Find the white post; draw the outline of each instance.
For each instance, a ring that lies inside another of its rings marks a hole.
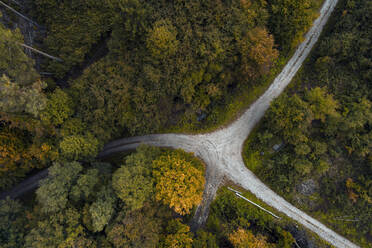
[[[248,199],[241,195],[242,193],[233,189],[229,187],[228,188],[229,190],[233,192],[239,197],[245,200],[259,208],[264,211],[268,213],[274,217],[278,219],[280,219],[280,217],[271,212],[272,211],[267,210],[259,205]]]

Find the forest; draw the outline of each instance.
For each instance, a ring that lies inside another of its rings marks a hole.
[[[303,34],[315,16],[320,2],[307,0],[295,1],[217,1],[176,1],[169,3],[165,1],[115,0],[99,1],[62,1],[36,0],[24,10],[42,27],[34,36],[35,44],[42,50],[63,60],[62,62],[36,56],[27,56],[24,49],[18,44],[22,42],[22,32],[29,34],[31,28],[17,28],[19,17],[4,9],[0,30],[2,34],[0,66],[1,78],[0,113],[1,153],[0,188],[6,189],[33,171],[46,167],[60,160],[91,161],[106,142],[117,138],[156,132],[172,126],[195,127],[207,125],[217,114],[214,110],[221,106],[229,107],[231,103],[227,101],[244,90],[246,92],[263,82],[263,78],[269,74],[279,56],[285,56],[295,40]],[[275,38],[273,34],[287,32],[286,38]],[[285,12],[287,16],[283,16],[279,9]],[[291,37],[291,45],[286,40]],[[94,50],[102,54],[94,55]],[[38,29],[32,26],[31,31]]]
[[[41,182],[35,196],[24,198],[20,201],[8,199],[0,201],[0,240],[3,247],[165,247],[209,248],[230,247],[291,248],[295,240],[289,231],[293,225],[276,219],[235,196],[232,192],[223,188],[211,206],[211,212],[205,228],[192,232],[187,224],[196,206],[200,202],[204,184],[203,163],[192,155],[179,150],[167,150],[141,145],[133,154],[114,158],[110,161],[85,163],[73,162],[54,163],[49,170],[49,176]]]
[[[116,159],[117,163],[113,166],[108,162],[94,161],[88,163],[74,162],[55,162],[49,169],[49,176],[40,182],[40,186],[36,191],[35,197],[24,199],[24,203],[9,198],[0,202],[0,234],[1,247],[127,247],[191,247],[193,236],[188,225],[184,224],[185,220],[196,206],[200,203],[204,184],[204,164],[192,155],[179,150],[168,151],[141,145],[136,152],[121,159]]]
[[[261,124],[247,142],[244,153],[247,166],[278,192],[297,206],[305,210],[337,231],[364,247],[369,247],[372,237],[371,210],[372,180],[372,103],[372,61],[371,38],[372,26],[368,17],[372,10],[372,4],[367,1],[348,1],[339,5],[328,28],[300,73],[287,91],[274,101]]]
[[[96,156],[105,144],[117,138],[175,130],[179,132],[197,132],[224,124],[241,110],[243,95],[254,100],[288,59],[318,14],[322,0],[173,0],[34,0],[2,1],[32,19],[32,24],[0,4],[0,191],[8,190],[28,176],[48,167],[48,177],[42,180],[37,191],[18,200],[8,199],[0,200],[0,247],[245,247],[295,247],[294,239],[287,225],[275,223],[261,212],[245,204],[223,189],[212,204],[206,227],[198,231],[191,230],[189,224],[201,200],[205,182],[205,165],[192,154],[181,151],[142,146],[132,153],[102,160]],[[325,34],[290,89],[275,101],[254,135],[248,141],[244,155],[248,165],[258,176],[300,208],[311,206],[308,211],[338,231],[365,246],[371,239],[370,208],[372,155],[371,150],[371,25],[368,18],[372,5],[366,0],[360,1],[342,0]],[[311,195],[311,203],[306,197],[296,194],[296,187],[306,179],[311,179],[321,190]],[[54,60],[29,51],[23,43],[60,59]],[[347,216],[357,222],[335,221],[339,216]],[[272,152],[271,146],[280,144],[280,151]]]

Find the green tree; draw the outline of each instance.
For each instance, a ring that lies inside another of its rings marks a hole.
[[[196,234],[196,238],[194,238],[192,245],[193,248],[218,248],[219,246],[218,247],[216,236],[212,233],[203,230],[199,230]]]
[[[146,205],[143,209],[136,210],[131,212],[120,212],[116,218],[110,226],[106,230],[107,235],[108,239],[112,245],[116,248],[123,247],[136,247],[153,248],[158,247],[158,244],[161,233],[161,224],[162,220],[158,217],[156,211],[157,207]]]
[[[89,209],[89,212],[91,216],[93,231],[96,232],[102,231],[105,226],[107,225],[111,218],[114,212],[114,205],[116,201],[116,199],[114,195],[111,187],[103,187],[98,193],[96,198],[97,198],[95,202],[93,202]]]
[[[305,143],[301,143],[296,145],[294,150],[297,155],[302,156],[309,154],[311,152],[311,148]]]
[[[62,156],[68,159],[74,160],[95,158],[94,157],[98,154],[99,146],[99,141],[92,135],[88,133],[89,134],[83,135],[85,136],[79,135],[75,135],[64,137],[59,144],[59,146]]]
[[[297,159],[293,162],[295,170],[295,171],[302,176],[309,175],[313,167],[313,165],[309,160],[305,159]]]
[[[180,248],[191,248],[192,246],[193,241],[189,226],[185,225],[186,224],[181,223],[180,219],[174,219],[169,221],[167,226],[166,229],[166,233],[167,233],[165,237],[161,247]]]
[[[346,120],[343,124],[349,129],[355,131],[364,129],[364,127],[367,123],[371,121],[372,117],[372,113],[371,110],[372,106],[372,102],[365,98],[361,99],[351,103],[349,106],[349,108],[345,109]]]
[[[56,126],[60,125],[74,113],[74,105],[72,100],[68,95],[67,93],[62,90],[58,88],[53,92],[53,93],[49,95],[47,103],[45,110],[41,113],[41,118],[44,122],[48,124],[52,124]]]
[[[65,121],[62,125],[61,130],[60,128],[61,136],[63,137],[75,135],[82,135],[87,128],[86,124],[82,122],[83,121],[79,118],[75,118],[70,118]]]
[[[2,248],[11,248],[24,247],[24,238],[27,228],[26,229],[27,221],[25,211],[25,209],[19,201],[13,200],[9,198],[4,200],[0,200],[0,242]]]
[[[2,112],[20,114],[29,114],[34,117],[38,117],[41,111],[45,108],[46,104],[46,98],[42,91],[43,88],[45,88],[45,84],[41,81],[36,81],[31,85],[22,87],[16,82],[11,82],[7,76],[3,75],[0,79],[0,111]]]
[[[154,190],[154,181],[151,173],[152,161],[158,157],[161,153],[159,148],[142,145],[137,148],[136,152],[130,155],[125,158],[125,164],[115,171],[112,178],[112,185],[117,195],[125,204],[129,210],[135,210],[141,208],[144,202],[149,199]]]
[[[56,163],[51,167],[48,177],[41,181],[41,185],[36,193],[36,197],[38,204],[34,208],[31,218],[33,220],[32,229],[26,237],[26,247],[59,247],[63,248],[82,247],[95,247],[108,243],[103,236],[99,234],[110,221],[115,212],[117,199],[111,186],[111,172],[108,164],[104,163],[91,163],[90,168],[84,171],[82,166],[76,162],[65,162],[64,164]]]
[[[153,27],[148,36],[146,41],[146,45],[149,50],[154,57],[162,59],[174,55],[177,51],[179,43],[177,39],[177,32],[175,28],[169,20],[162,20],[156,22]]]
[[[1,22],[0,25],[0,76],[5,75],[10,78],[10,80],[18,83],[19,85],[24,86],[35,82],[39,79],[39,75],[37,73],[34,68],[34,61],[25,54],[23,48],[18,44],[23,42],[24,39],[19,29],[12,30],[8,29]]]
[[[100,173],[98,169],[88,169],[87,172],[79,176],[77,180],[75,185],[71,188],[71,192],[70,195],[73,200],[78,201],[82,199],[84,200],[88,200],[91,196],[95,194],[94,190],[99,182],[100,182]]]
[[[87,247],[91,248],[95,247],[95,241],[89,238],[88,234],[84,228],[80,223],[80,214],[77,209],[71,208],[66,208],[60,212],[44,216],[38,221],[36,226],[28,233],[25,239],[25,247],[46,248],[58,247],[69,248],[75,247],[82,248]]]
[[[144,167],[142,168],[147,168],[151,169],[153,160],[154,160],[159,157],[162,153],[161,149],[157,147],[145,145],[140,145],[136,150],[136,152],[127,156],[125,159],[125,163],[128,167],[139,166]]]
[[[123,166],[114,172],[112,181],[114,190],[118,196],[125,204],[130,210],[134,210],[138,209],[142,207],[144,202],[150,197],[153,192],[153,180],[151,176],[151,171],[147,168],[140,166],[134,166],[126,167],[128,166]]]
[[[47,213],[54,213],[64,209],[68,202],[68,195],[71,187],[77,178],[79,174],[83,168],[79,163],[75,162],[68,162],[63,164],[59,163],[54,163],[54,165],[49,168],[49,174],[47,178],[40,181],[40,186],[36,192],[36,196],[37,200],[41,206],[42,212]]]
[[[189,125],[190,128],[197,128],[202,124],[197,121],[197,114],[201,111],[209,116],[208,123],[215,123],[215,106],[226,107],[231,98],[223,98],[223,94],[234,95],[238,86],[248,90],[247,81],[252,86],[260,83],[261,76],[268,73],[279,52],[273,47],[273,37],[268,33],[266,25],[268,17],[265,1],[232,1],[217,4],[210,0],[202,2],[196,0],[184,1],[174,1],[170,3],[155,1],[113,1],[105,2],[121,14],[112,13],[115,19],[109,44],[109,56],[93,64],[85,70],[83,76],[71,83],[77,103],[77,114],[91,129],[95,136],[102,140],[109,140],[124,130],[132,135],[155,132],[169,124]]]
[[[107,57],[89,67],[80,78],[73,82],[71,93],[76,104],[77,114],[88,127],[91,132],[102,141],[108,141],[117,133],[119,133],[127,127],[134,132],[141,125],[140,120],[136,120],[133,109],[131,105],[131,100],[137,96],[130,92],[131,86],[131,77],[132,70],[123,63],[118,62],[113,64]]]
[[[104,36],[107,31],[111,29],[113,20],[119,13],[109,7],[106,1],[97,1],[73,2],[65,0],[60,1],[52,0],[35,0],[33,9],[40,22],[44,24],[48,30],[48,34],[43,41],[44,46],[48,52],[63,59],[63,63],[52,61],[48,61],[45,65],[47,71],[55,73],[55,76],[62,78],[72,67],[81,65],[91,48]]]
[[[313,118],[315,119],[319,119],[323,122],[325,122],[327,116],[336,117],[340,116],[336,109],[338,108],[338,101],[334,100],[332,95],[327,93],[326,88],[322,88],[316,87],[306,92],[306,94],[305,98],[309,103],[310,108],[314,116]]]
[[[274,133],[283,137],[285,141],[294,144],[307,141],[307,137],[308,129],[310,125],[312,118],[312,113],[309,108],[308,103],[302,100],[298,95],[294,95],[290,97],[284,94],[274,101],[268,111],[268,114],[266,120],[268,122],[268,126],[274,131]]]
[[[270,15],[269,22],[269,26],[271,33],[273,33],[277,44],[279,44],[280,48],[287,51],[291,48],[297,43],[309,26],[310,28],[314,15],[314,13],[311,8],[312,6],[312,0],[268,0],[268,7]]]

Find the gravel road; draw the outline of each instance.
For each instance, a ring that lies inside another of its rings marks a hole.
[[[188,152],[192,152],[204,161],[207,166],[206,173],[206,184],[203,196],[203,202],[197,209],[192,226],[195,228],[203,224],[207,218],[209,206],[214,197],[223,177],[239,185],[255,194],[261,200],[304,226],[317,234],[325,240],[336,247],[343,248],[352,248],[357,246],[290,204],[260,181],[253,173],[246,168],[241,155],[244,142],[253,128],[259,121],[263,117],[265,112],[269,107],[272,100],[279,96],[292,79],[310,52],[312,48],[318,39],[323,28],[338,1],[339,0],[326,0],[322,7],[320,14],[307,34],[304,41],[300,44],[293,56],[265,93],[254,103],[235,121],[226,127],[211,133],[195,135],[177,134],[158,134],[127,138],[122,139],[111,142],[106,145],[99,155],[99,157],[107,156],[117,152],[133,150],[141,144],[145,144],[162,147],[179,148]]]

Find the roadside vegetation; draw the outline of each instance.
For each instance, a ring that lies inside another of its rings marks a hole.
[[[336,231],[364,247],[369,247],[371,240],[371,196],[372,134],[371,53],[371,25],[367,17],[371,11],[372,5],[367,1],[356,1],[345,0],[339,5],[324,34],[296,79],[285,93],[273,102],[261,124],[247,141],[244,151],[245,161],[248,167],[265,182],[297,207],[306,211]]]
[[[179,150],[165,150],[141,145],[136,151],[123,159],[117,160],[117,164],[95,161],[84,163],[73,161],[56,162],[49,169],[49,176],[40,182],[40,186],[36,191],[36,196],[23,202],[8,199],[0,201],[0,242],[2,247],[82,247],[191,247],[194,237],[187,224],[196,207],[200,202],[204,187],[204,165],[192,155]]]
[[[236,248],[245,247],[260,247],[264,248],[275,247],[281,248],[292,247],[312,247],[310,246],[326,248],[331,246],[301,227],[301,225],[295,224],[292,220],[276,211],[259,200],[252,194],[234,185],[232,187],[242,192],[244,196],[268,210],[280,216],[280,219],[275,218],[269,214],[261,210],[255,206],[238,197],[232,192],[225,187],[218,190],[216,199],[212,202],[208,219],[205,228],[198,234],[209,233],[209,236],[214,236],[218,246],[206,246],[209,247],[232,247]]]
[[[197,132],[214,129],[230,121],[261,94],[284,64],[295,43],[284,45],[285,41],[273,34],[283,32],[295,32],[299,38],[311,24],[320,5],[319,1],[312,0],[290,1],[188,1],[175,1],[171,3],[164,1],[117,0],[95,1],[52,1],[38,0],[32,2],[28,15],[46,28],[37,38],[38,48],[60,58],[63,62],[44,59],[39,59],[35,62],[27,56],[17,42],[22,41],[22,34],[17,28],[17,17],[4,8],[1,29],[1,52],[0,65],[1,83],[0,134],[5,138],[1,140],[1,160],[4,165],[0,171],[0,187],[5,190],[28,174],[62,159],[88,161],[92,160],[105,143],[116,138],[164,131]],[[86,62],[92,60],[97,45],[103,42],[107,47],[107,55],[92,64]],[[88,65],[77,79],[69,80],[71,70]],[[44,73],[51,73],[51,77],[40,76],[35,68]],[[20,5],[8,3],[21,12]],[[274,20],[283,24],[274,26]],[[23,33],[28,35],[28,30],[21,29]],[[294,26],[290,31],[287,26]]]
[[[197,205],[201,202],[205,181],[203,163],[192,155],[179,150],[168,150],[142,146],[133,153],[111,158],[107,161],[97,161],[96,156],[105,143],[116,138],[164,131],[197,132],[214,129],[230,121],[261,94],[280,70],[315,18],[322,0],[242,0],[222,1],[178,0],[174,1],[144,0],[34,0],[27,8],[12,1],[6,2],[19,11],[30,10],[26,13],[46,29],[31,27],[39,33],[35,41],[37,48],[62,59],[63,63],[31,56],[19,45],[29,33],[14,14],[1,7],[0,27],[0,191],[8,189],[27,176],[49,166],[49,176],[42,181],[36,193],[19,200],[0,200],[0,242],[2,247],[225,247],[292,247],[294,240],[286,224],[278,223],[223,189],[213,204],[206,228],[193,234],[188,225]],[[280,191],[297,184],[300,177],[310,177],[314,170],[329,190],[322,194],[332,197],[340,195],[338,186],[346,182],[343,196],[329,204],[337,215],[343,211],[335,206],[346,199],[351,209],[358,205],[360,211],[370,204],[370,181],[359,176],[371,162],[370,147],[365,145],[370,139],[370,86],[363,85],[370,77],[367,33],[358,33],[362,28],[353,29],[355,20],[364,26],[369,5],[346,1],[345,24],[332,23],[348,32],[336,38],[323,41],[318,52],[320,59],[314,59],[318,73],[313,75],[304,70],[304,83],[288,95],[298,90],[298,97],[280,98],[274,105],[279,110],[269,112],[288,121],[262,142],[251,136],[250,152],[245,152],[246,158],[256,162],[255,173],[266,173],[260,153],[265,145],[277,142],[284,144],[281,151],[294,154],[296,142],[305,142],[298,170],[278,171],[277,175],[293,176],[280,187]],[[352,223],[356,228],[348,230],[352,238],[360,228],[362,238],[368,237],[368,214],[364,214],[363,221]],[[93,62],[97,47],[103,45],[108,49],[103,58]],[[335,168],[343,168],[343,161],[348,161],[344,170],[329,169],[337,154],[341,154]],[[332,153],[325,140],[326,135],[333,138]],[[337,185],[322,179],[330,172]],[[309,140],[320,133],[324,136],[313,145]],[[263,153],[265,159],[273,159],[277,154]],[[264,120],[263,128],[277,124]],[[347,82],[355,82],[349,95]],[[353,50],[355,41],[360,42],[360,50]],[[323,127],[330,119],[333,123],[323,131]],[[344,144],[347,151],[337,148],[337,144]],[[313,157],[310,151],[314,146],[317,151]],[[311,82],[326,83],[326,88]],[[297,132],[283,131],[290,127]],[[311,130],[313,125],[318,125],[316,131]],[[72,76],[77,69],[79,76]]]

